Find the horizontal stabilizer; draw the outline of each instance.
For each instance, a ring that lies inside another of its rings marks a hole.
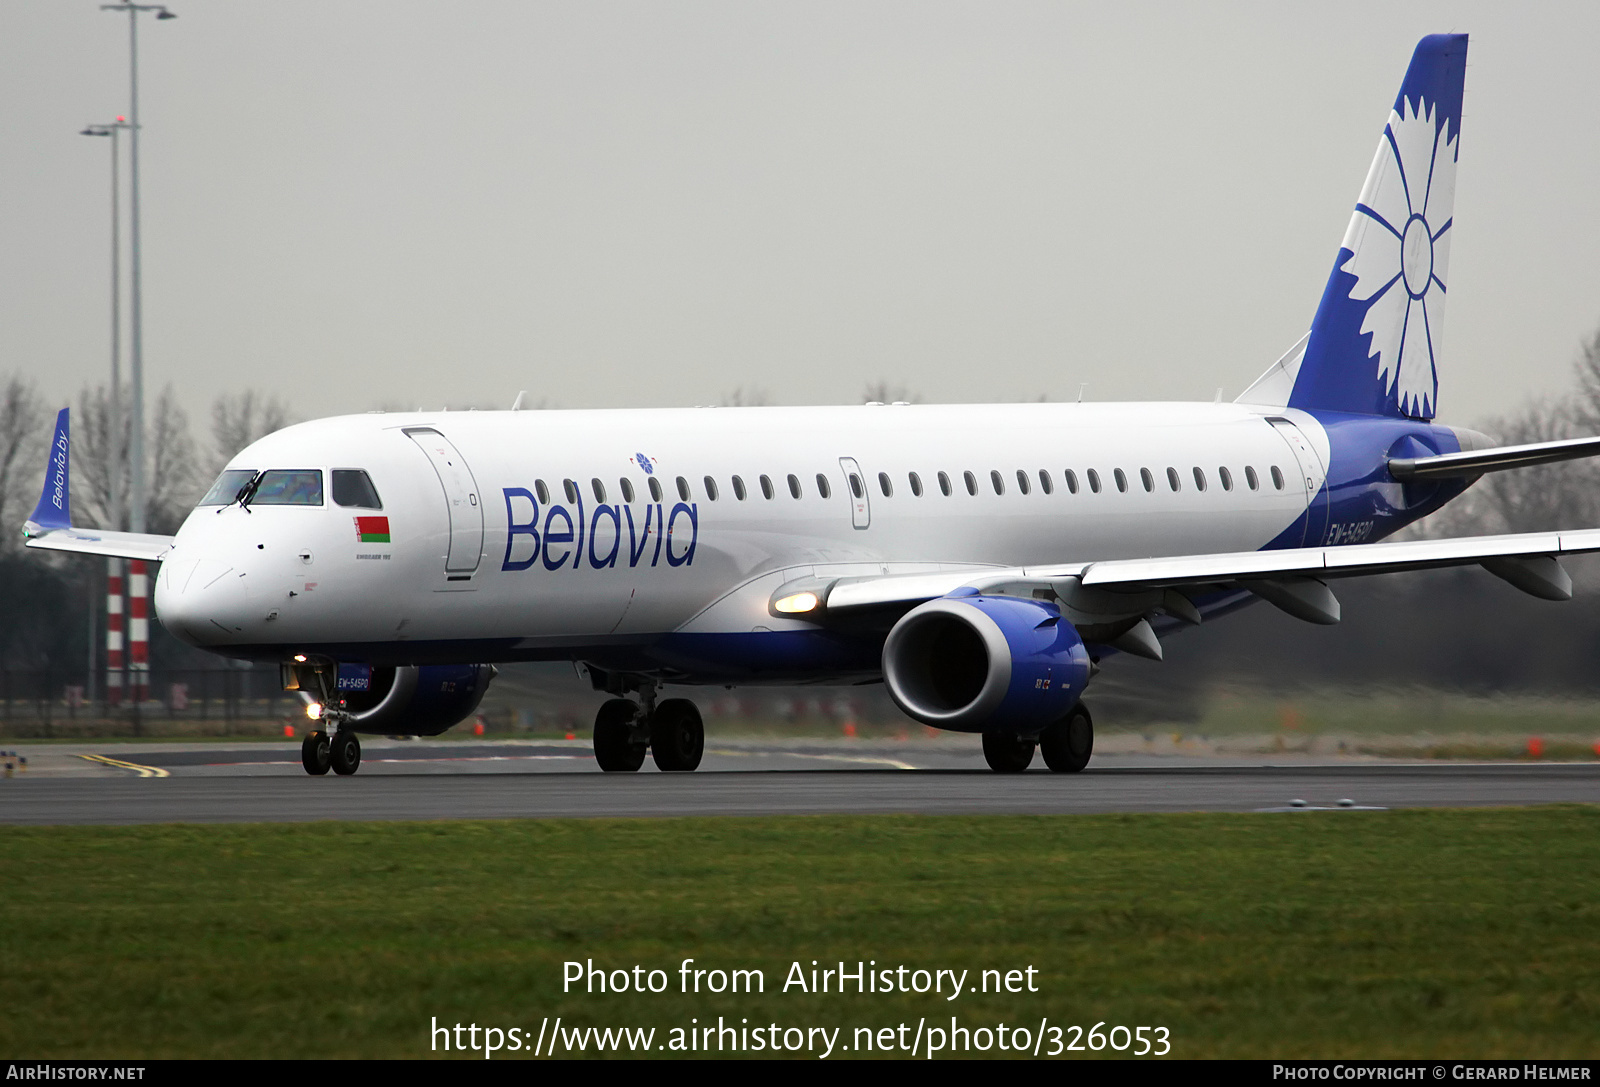
[[[1489,472],[1506,470],[1600,455],[1600,437],[1586,437],[1473,450],[1425,457],[1395,458],[1388,461],[1389,472],[1397,481],[1426,480],[1480,475]]]

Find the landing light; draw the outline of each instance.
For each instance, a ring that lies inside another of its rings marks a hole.
[[[312,720],[318,720],[323,716],[324,708],[322,704],[315,702],[307,704],[305,712],[308,718]]]
[[[786,596],[777,600],[772,607],[779,613],[794,614],[810,612],[816,610],[820,604],[819,597],[815,593],[807,591]]]
[[[308,658],[302,654],[296,654],[293,658],[296,663],[305,663]]]

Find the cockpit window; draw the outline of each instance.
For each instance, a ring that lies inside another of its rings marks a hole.
[[[339,506],[373,509],[382,509],[382,503],[366,472],[362,470],[333,469],[331,473],[332,477],[332,500]]]
[[[250,502],[251,506],[282,505],[323,505],[322,473],[317,470],[269,470],[263,473],[262,479]]]
[[[254,470],[242,469],[231,469],[223,472],[198,504],[202,506],[222,506],[234,502],[243,488],[248,484],[255,474]]]

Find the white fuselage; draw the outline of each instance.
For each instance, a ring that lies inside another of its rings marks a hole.
[[[382,510],[340,507],[325,484],[321,505],[202,505],[184,522],[155,590],[158,615],[180,638],[219,652],[270,658],[307,646],[385,647],[394,660],[414,644],[419,662],[450,642],[480,643],[484,660],[580,654],[585,647],[684,633],[742,634],[801,629],[804,621],[771,616],[766,605],[774,587],[795,577],[896,573],[1257,549],[1279,537],[1306,509],[1327,475],[1328,439],[1318,422],[1301,412],[1225,404],[1029,404],[984,406],[903,406],[365,414],[298,424],[258,441],[231,460],[232,469],[366,470],[379,495]],[[863,495],[854,496],[850,476],[858,466]]]

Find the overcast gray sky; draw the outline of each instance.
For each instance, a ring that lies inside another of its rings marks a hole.
[[[1471,34],[1440,405],[1442,419],[1468,423],[1565,385],[1578,342],[1600,325],[1600,4],[1377,3],[1297,4],[838,3],[174,2],[177,21],[141,21],[147,385],[174,383],[197,414],[218,391],[256,387],[281,393],[306,417],[379,406],[508,405],[519,389],[561,408],[713,403],[737,386],[762,388],[775,403],[855,403],[866,382],[885,378],[937,401],[1073,399],[1193,399],[1235,395],[1306,329],[1416,39],[1439,30]],[[108,372],[108,142],[77,134],[128,109],[126,16],[100,12],[95,0],[0,5],[0,371],[32,374],[56,401]]]

